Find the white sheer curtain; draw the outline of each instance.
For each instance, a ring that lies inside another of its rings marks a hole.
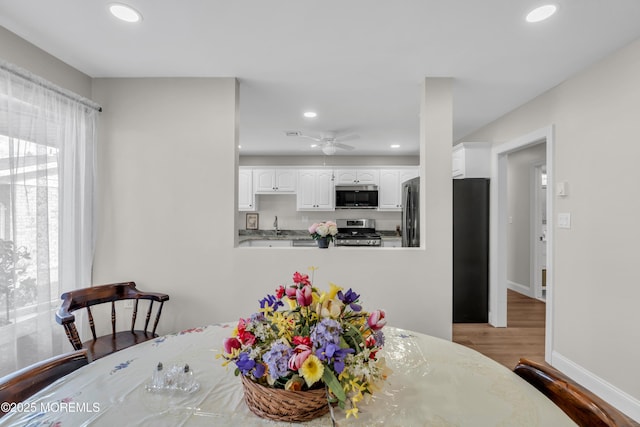
[[[98,111],[95,105],[10,64],[0,62],[0,376],[42,359],[71,350],[62,327],[55,322],[55,315],[61,292],[90,285],[94,242],[94,193],[96,130]]]

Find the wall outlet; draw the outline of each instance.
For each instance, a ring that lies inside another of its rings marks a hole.
[[[126,299],[128,300],[124,300],[124,308],[127,309],[133,309],[134,305],[134,300],[130,299]]]

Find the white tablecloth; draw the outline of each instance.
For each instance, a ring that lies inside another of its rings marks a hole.
[[[17,411],[0,418],[1,425],[74,427],[87,425],[112,427],[147,426],[282,426],[291,424],[264,420],[253,415],[244,404],[241,380],[233,375],[233,366],[224,368],[216,357],[222,346],[223,339],[231,333],[230,325],[211,325],[161,337],[102,358],[68,375],[32,397]],[[405,330],[387,327],[384,351],[388,366],[393,370],[382,393],[377,393],[369,403],[359,405],[359,419],[345,419],[344,412],[336,408],[335,417],[338,425],[423,426],[576,426],[573,422],[548,399],[508,369],[472,350],[448,341]],[[167,366],[173,363],[188,363],[200,385],[200,389],[192,393],[150,393],[145,388],[158,361]],[[332,421],[328,415],[304,424],[310,426],[330,426]]]

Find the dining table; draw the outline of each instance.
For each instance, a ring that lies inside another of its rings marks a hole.
[[[235,324],[227,323],[193,328],[159,337],[100,358],[60,379],[34,395],[0,419],[0,425],[33,427],[40,426],[68,427],[89,426],[127,427],[134,426],[289,426],[298,424],[264,419],[252,413],[244,402],[241,379],[234,375],[234,365],[223,366],[222,359],[215,357],[223,352],[223,340],[230,335]],[[346,417],[345,411],[335,406],[332,413],[301,424],[308,426],[377,426],[555,426],[575,426],[572,420],[545,396],[509,369],[474,350],[447,340],[404,329],[386,326],[383,330],[385,334],[385,346],[378,356],[383,356],[392,372],[387,378],[382,390],[372,395],[368,402],[360,403],[358,417]],[[189,384],[181,389],[155,388],[159,364],[167,370],[188,365]]]

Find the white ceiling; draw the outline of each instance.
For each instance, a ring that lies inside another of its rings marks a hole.
[[[122,0],[138,9],[145,19],[137,25],[118,21],[108,13],[106,0],[0,0],[0,25],[92,77],[195,77],[236,76],[240,82],[240,141],[243,154],[273,154],[298,155],[321,152],[309,149],[309,139],[284,136],[284,130],[297,130],[315,135],[328,131],[359,134],[359,139],[347,142],[356,148],[349,155],[418,154],[420,86],[425,76],[454,78],[454,140],[459,140],[480,127],[556,85],[588,65],[640,37],[640,0],[547,0],[560,6],[557,15],[540,24],[527,24],[523,18],[530,9],[545,2],[538,0],[321,0]],[[304,119],[301,114],[308,109],[319,113],[316,119]],[[402,148],[390,151],[389,144],[398,143]]]

